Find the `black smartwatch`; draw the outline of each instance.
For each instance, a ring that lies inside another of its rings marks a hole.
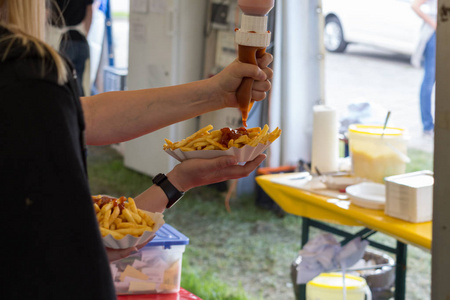
[[[168,179],[165,174],[161,173],[158,173],[152,180],[152,182],[160,187],[164,192],[168,198],[168,203],[166,207],[167,209],[171,207],[180,199],[181,199],[184,194],[184,192],[179,191]]]

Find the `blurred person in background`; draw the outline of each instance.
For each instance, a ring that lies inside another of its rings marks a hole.
[[[415,67],[419,67],[423,66],[424,70],[424,75],[420,89],[420,104],[421,118],[423,126],[423,134],[426,136],[434,136],[434,125],[432,109],[432,99],[433,89],[435,82],[436,58],[436,39],[437,17],[437,0],[413,0],[412,4],[412,8],[417,15],[424,21],[421,29],[419,42],[415,52],[412,56],[411,61]],[[425,5],[427,9],[423,9]]]
[[[91,27],[93,12],[93,6],[94,0],[50,0],[51,13],[50,16],[52,25],[59,28],[48,33],[56,36],[48,38],[55,41],[54,47],[67,57],[73,63],[76,73],[78,86],[81,97],[86,94],[83,88],[83,78],[85,71],[85,67],[90,55],[89,45],[87,40],[87,36]]]
[[[268,53],[258,60],[258,66],[242,63],[236,60],[214,77],[181,85],[132,91],[110,92],[80,98],[71,64],[52,47],[44,42],[46,19],[46,0],[0,0],[0,179],[5,212],[7,217],[3,223],[3,240],[9,245],[4,247],[2,294],[5,299],[70,299],[117,300],[115,293],[109,262],[126,256],[139,247],[117,250],[104,247],[93,205],[87,176],[86,145],[106,145],[129,140],[170,125],[212,111],[228,107],[238,107],[236,91],[245,77],[253,78],[252,100],[263,100],[271,86],[272,70],[268,67],[273,57]],[[178,192],[170,197],[160,185],[154,184],[134,199],[138,208],[152,212],[162,212],[187,191],[195,187],[248,176],[266,158],[263,153],[252,161],[239,165],[233,155],[209,159],[191,159],[176,165],[165,177],[165,182]]]

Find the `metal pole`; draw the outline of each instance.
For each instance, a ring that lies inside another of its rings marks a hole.
[[[404,300],[406,291],[406,279],[407,257],[407,245],[397,240],[396,261],[396,267],[395,290],[395,300]]]

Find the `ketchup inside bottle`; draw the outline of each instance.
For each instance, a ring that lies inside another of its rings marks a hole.
[[[253,78],[245,77],[236,92],[236,95],[240,110],[242,114],[242,120],[244,127],[247,127],[247,123],[248,115],[253,105],[253,100],[251,99],[252,93],[252,89],[254,81]],[[265,48],[255,47],[249,46],[239,45],[238,50],[238,55],[239,61],[245,63],[249,63],[257,65],[257,58],[262,57],[265,53]]]

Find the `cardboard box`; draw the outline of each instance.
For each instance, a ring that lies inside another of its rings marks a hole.
[[[385,214],[394,217],[407,221],[415,223],[426,222],[432,220],[433,194],[434,179],[432,171],[420,171],[405,174],[387,177],[385,178],[386,192],[386,197]]]
[[[168,293],[177,293],[180,289],[182,258],[186,245],[190,242],[187,237],[168,224],[164,224],[156,233],[156,237],[136,253],[118,261],[111,263],[111,269],[117,294],[145,294]]]

